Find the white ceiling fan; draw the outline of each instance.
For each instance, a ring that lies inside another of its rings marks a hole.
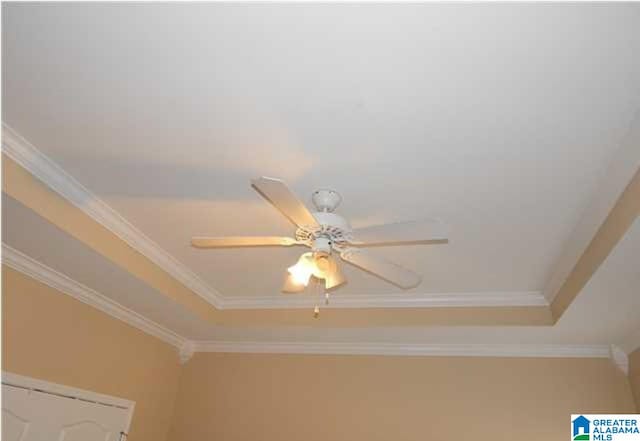
[[[313,193],[312,199],[317,211],[312,213],[307,208],[286,185],[282,180],[266,177],[251,180],[253,187],[291,221],[297,226],[295,238],[274,236],[193,237],[191,243],[194,247],[201,248],[251,247],[258,246],[285,246],[300,245],[310,247],[311,251],[303,254],[295,265],[289,268],[283,288],[284,292],[302,292],[312,276],[324,280],[326,289],[335,288],[346,281],[333,254],[338,253],[342,259],[403,289],[413,288],[421,282],[421,276],[397,264],[375,256],[362,248],[370,246],[412,244],[447,243],[447,226],[437,220],[420,220],[386,224],[356,229],[352,229],[345,219],[333,212],[343,199],[338,193],[332,190],[318,190]]]

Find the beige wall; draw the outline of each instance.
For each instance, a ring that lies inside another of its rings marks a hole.
[[[571,412],[635,412],[629,381],[606,359],[456,358],[235,354],[199,353],[181,369],[174,348],[91,307],[3,266],[3,370],[137,401],[130,441],[199,441],[205,439],[232,441],[347,440],[351,441],[453,439],[465,436],[482,440],[511,438],[565,440]],[[637,396],[640,383],[640,350],[631,356],[631,381]],[[173,414],[172,428],[167,436]]]
[[[640,413],[640,349],[638,349],[629,355],[629,378],[633,394],[635,398],[637,412]]]
[[[171,419],[181,369],[175,348],[68,296],[60,293],[22,274],[2,266],[2,369],[11,372],[133,400],[136,404],[129,441],[165,441]]]
[[[627,379],[606,359],[449,358],[294,355],[228,354],[198,353],[184,366],[174,422],[169,439],[175,441],[223,440],[228,441],[389,441],[477,439],[567,440],[572,412],[634,413],[635,408]]]

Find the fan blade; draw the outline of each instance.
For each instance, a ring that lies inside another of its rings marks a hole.
[[[406,289],[412,288],[418,285],[421,281],[421,276],[392,262],[374,256],[364,250],[352,248],[348,248],[341,252],[341,257],[346,261],[387,281],[401,288]]]
[[[447,242],[448,228],[445,224],[438,220],[417,220],[379,225],[357,229],[353,230],[354,239],[351,243],[355,246],[364,246],[387,245],[419,243],[430,243]]]
[[[232,236],[230,237],[193,237],[191,241],[192,246],[199,248],[214,248],[237,247],[270,246],[290,246],[298,243],[296,240],[288,237],[254,237]]]
[[[346,279],[343,274],[337,262],[331,256],[332,266],[332,270],[326,275],[325,280],[325,289],[329,290],[342,284],[346,282]]]
[[[284,182],[278,179],[266,177],[260,177],[251,181],[255,189],[268,200],[290,220],[297,226],[317,226],[317,221],[306,207],[286,185]]]
[[[282,289],[282,292],[287,293],[298,293],[303,291],[307,287],[304,285],[296,282],[291,274],[287,273]]]

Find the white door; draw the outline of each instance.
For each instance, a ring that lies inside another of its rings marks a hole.
[[[121,432],[126,432],[130,414],[129,409],[87,401],[76,397],[70,397],[2,384],[2,441],[119,441],[121,437]]]

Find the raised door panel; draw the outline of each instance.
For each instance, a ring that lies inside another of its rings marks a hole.
[[[10,409],[6,407],[7,403],[25,403],[28,399],[29,391],[19,388],[3,385],[2,398],[2,440],[9,441],[26,441],[27,432],[30,424],[29,415],[29,410],[20,406],[12,406]]]
[[[27,430],[29,426],[29,422],[21,418],[10,411],[3,408],[2,413],[2,439],[6,441],[24,441]]]
[[[49,409],[47,418],[55,425],[58,432],[56,439],[62,441],[118,441],[120,431],[125,431],[128,414],[128,410],[110,406],[108,406],[78,399],[61,398],[57,396],[48,394],[41,394],[38,398],[38,406]]]
[[[93,421],[84,421],[72,424],[62,427],[61,433],[59,439],[61,441],[78,441],[93,440],[110,441],[115,439],[112,432],[108,429],[100,425]]]
[[[128,410],[74,398],[36,391],[15,388],[11,386],[3,385],[3,420],[9,423],[5,429],[3,423],[2,440],[37,441],[118,441],[121,432],[125,431],[128,419]],[[22,432],[20,427],[26,427]]]

